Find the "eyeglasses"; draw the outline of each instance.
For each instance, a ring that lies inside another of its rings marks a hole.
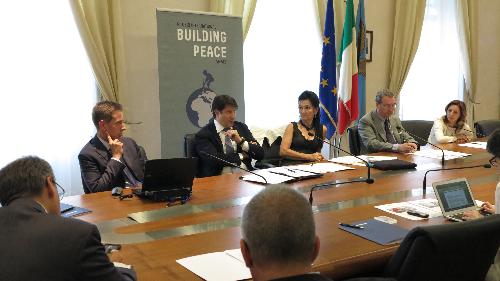
[[[57,190],[60,202],[64,197],[65,193],[65,189],[54,180],[53,183],[57,186]]]
[[[382,107],[387,108],[396,108],[397,106],[397,104],[381,104]]]
[[[491,165],[492,166],[497,166],[497,157],[495,156],[493,157],[489,160],[489,162]]]

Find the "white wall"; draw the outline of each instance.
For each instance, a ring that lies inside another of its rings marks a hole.
[[[474,61],[477,71],[476,81],[477,85],[476,90],[476,99],[480,104],[475,107],[475,120],[494,119],[500,119],[500,16],[500,1],[496,0],[482,0],[477,2],[478,8],[477,14],[478,22],[477,38],[475,38],[477,43],[477,51],[472,57],[477,59]]]

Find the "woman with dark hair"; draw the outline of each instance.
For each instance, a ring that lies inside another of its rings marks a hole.
[[[299,122],[291,122],[287,127],[283,136],[280,148],[280,155],[286,159],[281,163],[290,164],[298,162],[305,162],[320,161],[324,159],[321,152],[324,137],[327,131],[326,127],[320,124],[319,109],[319,97],[313,92],[309,91],[305,91],[298,97],[298,106],[300,117]]]
[[[452,100],[445,108],[445,112],[446,114],[435,121],[431,130],[428,140],[431,143],[452,143],[450,142],[464,143],[473,139],[473,134],[470,128],[466,123],[466,107],[465,103],[459,100]]]

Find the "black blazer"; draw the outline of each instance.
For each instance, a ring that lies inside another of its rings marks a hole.
[[[145,162],[147,158],[133,139],[125,137],[121,138],[124,152],[122,159],[126,164],[111,160],[112,154],[103,144],[96,135],[85,145],[78,156],[79,161],[84,192],[89,193],[107,191],[117,186],[124,187],[125,183],[123,172],[125,164],[138,180],[143,182],[144,174]]]
[[[100,280],[113,281],[132,280],[136,279],[134,271],[122,268],[116,268],[109,260],[101,243],[100,235],[96,226],[80,220],[47,214],[41,205],[31,199],[21,198],[13,201],[8,205],[0,208],[0,280],[19,281],[51,281]]]
[[[198,170],[197,177],[203,177],[220,175],[222,171],[223,167],[228,165],[220,161],[212,158],[199,152],[202,151],[209,153],[239,166],[242,162],[237,154],[242,152],[242,148],[238,145],[237,150],[235,153],[229,155],[224,153],[222,141],[217,133],[213,118],[211,119],[208,124],[201,129],[195,136],[195,151],[200,160],[198,162]],[[237,130],[239,135],[247,140],[249,145],[248,157],[251,157],[242,161],[249,170],[253,170],[251,163],[251,159],[260,160],[264,158],[264,152],[262,147],[258,143],[254,144],[249,142],[257,142],[246,125],[243,123],[235,121],[233,129]]]

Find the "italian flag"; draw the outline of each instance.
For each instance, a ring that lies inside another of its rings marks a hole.
[[[354,18],[353,0],[347,0],[346,14],[343,29],[341,46],[338,60],[341,64],[340,69],[338,93],[338,131],[341,136],[354,120],[355,121],[358,117],[359,112],[358,105],[358,77],[357,54],[356,44],[354,40],[356,32]]]

